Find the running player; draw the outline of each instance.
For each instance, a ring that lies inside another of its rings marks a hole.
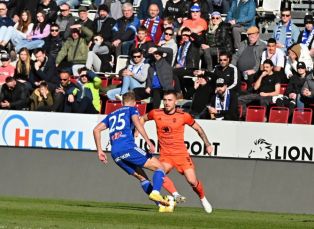
[[[160,150],[160,161],[163,165],[167,175],[173,168],[176,168],[178,172],[185,176],[186,180],[192,187],[199,197],[204,210],[208,213],[212,213],[212,207],[206,198],[201,181],[197,179],[193,162],[188,152],[184,142],[184,130],[185,124],[189,125],[196,131],[203,141],[206,147],[206,151],[209,155],[212,151],[212,147],[205,133],[199,124],[195,122],[191,115],[175,108],[177,99],[175,91],[165,91],[163,97],[164,109],[155,109],[144,115],[142,119],[143,121],[154,120],[156,124],[158,139]],[[176,189],[170,179],[166,179],[163,185],[164,188],[172,193],[177,193]]]
[[[155,152],[155,147],[149,139],[145,130],[140,122],[138,110],[134,107],[136,103],[135,100],[135,94],[132,92],[128,92],[123,95],[123,107],[111,113],[101,122],[94,128],[93,132],[99,160],[106,164],[108,162],[106,154],[103,151],[101,145],[101,132],[109,127],[109,133],[111,145],[111,156],[117,165],[130,175],[132,175],[141,181],[142,187],[151,200],[158,202],[163,205],[167,206],[170,204],[160,194],[160,190],[162,186],[165,173],[162,165],[157,158],[153,157],[151,153],[146,152],[136,146],[133,135],[134,126],[143,137],[147,143],[151,152]],[[142,168],[143,167],[154,171],[153,178],[153,187],[151,184],[143,175],[139,173],[138,167]]]

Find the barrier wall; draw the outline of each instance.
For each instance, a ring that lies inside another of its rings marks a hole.
[[[110,157],[108,165],[104,166],[98,161],[96,153],[89,151],[17,148],[0,147],[0,196],[16,196],[42,198],[89,200],[111,202],[124,202],[152,204],[145,195],[134,178],[130,177],[116,166]],[[202,181],[208,198],[214,207],[221,209],[234,209],[277,212],[306,213],[314,214],[314,200],[313,196],[314,184],[314,168],[312,163],[262,160],[193,157],[199,177]],[[187,196],[187,202],[181,206],[200,206],[198,198],[186,182],[184,178],[174,171],[170,176],[174,181],[180,192]]]

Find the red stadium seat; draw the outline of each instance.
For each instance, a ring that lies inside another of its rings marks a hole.
[[[101,78],[102,84],[101,82],[101,87],[104,88],[108,86],[109,82],[108,78]]]
[[[285,107],[271,107],[270,111],[269,120],[270,123],[288,123],[289,113],[289,109]]]
[[[241,91],[247,91],[247,83],[245,82],[241,82]]]
[[[141,116],[143,116],[146,112],[147,103],[145,103],[137,102],[135,106],[136,106]]]
[[[284,95],[287,88],[288,84],[280,84],[280,94]]]
[[[293,114],[292,123],[295,124],[309,124],[309,126],[312,122],[312,113],[313,113],[311,108],[295,108]]]
[[[118,85],[122,84],[122,80],[119,78],[113,77],[115,78],[112,78],[111,84],[114,85]]]
[[[262,106],[249,106],[247,107],[246,116],[246,121],[249,122],[263,122],[265,121],[266,107]]]
[[[122,105],[121,101],[109,101],[109,99],[106,103],[105,110],[105,114],[108,114],[122,107]]]

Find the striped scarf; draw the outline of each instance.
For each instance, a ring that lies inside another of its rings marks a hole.
[[[185,67],[186,63],[186,58],[189,47],[191,44],[191,42],[189,41],[187,42],[186,42],[179,47],[177,58],[177,62],[181,67]]]
[[[287,27],[286,28],[286,34],[285,47],[288,48],[291,44],[292,32],[291,34],[292,28],[292,24],[291,19],[288,23]],[[281,32],[281,29],[283,25],[282,22],[280,22],[276,32],[276,36],[275,36],[277,41],[279,40]]]
[[[150,34],[151,34],[152,39],[155,43],[155,36],[157,32],[158,26],[160,21],[160,17],[158,16],[157,15],[156,19],[149,19],[149,18],[145,20],[144,25],[148,30],[149,27],[152,20],[153,22],[153,23]]]
[[[230,100],[230,93],[229,89],[226,89],[226,90],[223,96],[223,102],[222,99],[219,95],[216,95],[215,102],[215,107],[217,111],[220,111],[229,110]]]
[[[311,32],[309,32],[305,29],[302,34],[302,39],[301,43],[306,45],[308,47],[310,44],[314,36],[314,30],[313,28]]]

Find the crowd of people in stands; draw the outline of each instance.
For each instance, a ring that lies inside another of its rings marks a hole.
[[[314,80],[313,71],[314,49],[314,16],[308,13],[304,18],[304,28],[300,30],[292,21],[291,10],[286,8],[282,9],[280,19],[276,25],[271,38],[265,41],[260,38],[260,31],[255,22],[257,5],[255,0],[167,0],[164,6],[162,0],[142,0],[136,13],[133,8],[133,1],[109,0],[82,1],[76,0],[33,0],[23,1],[7,0],[0,2],[0,53],[1,62],[0,71],[0,109],[66,112],[95,114],[100,113],[105,100],[121,100],[123,94],[130,90],[135,92],[137,100],[148,101],[152,104],[152,108],[160,108],[164,90],[174,89],[184,101],[192,101],[184,108],[196,118],[223,120],[239,120],[238,108],[243,107],[243,117],[245,117],[245,107],[249,104],[285,106],[292,112],[295,107],[305,107],[314,103]],[[109,72],[114,72],[117,60],[120,55],[127,55],[129,60],[125,68],[121,69],[118,74],[122,85],[110,85],[103,87],[102,78],[107,77]],[[89,18],[91,8],[97,12],[94,21]],[[78,10],[78,17],[73,16],[71,11],[74,7]],[[287,85],[285,92],[281,94],[281,85]]]

